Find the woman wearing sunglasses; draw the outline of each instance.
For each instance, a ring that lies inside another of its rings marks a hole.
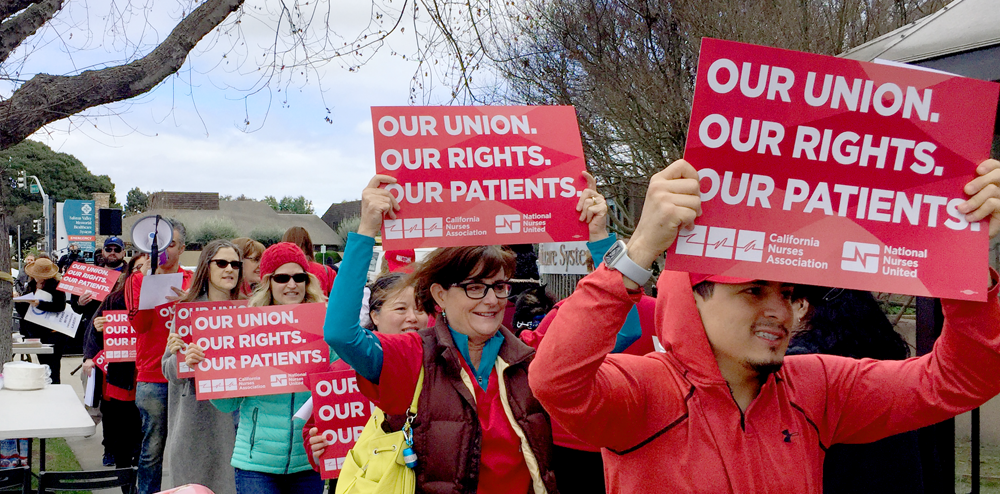
[[[212,405],[225,412],[239,411],[240,419],[231,465],[236,468],[236,489],[239,494],[322,494],[324,485],[323,481],[310,465],[302,441],[301,426],[295,428],[292,415],[310,398],[308,392],[211,400]],[[317,278],[308,272],[309,264],[305,255],[294,243],[282,242],[265,249],[260,261],[261,280],[247,304],[252,307],[306,303],[321,303],[326,301]]]
[[[417,492],[467,492],[512,494],[557,492],[554,475],[549,467],[552,445],[550,421],[528,386],[528,366],[535,352],[501,325],[510,290],[509,278],[515,270],[515,255],[499,245],[437,249],[409,276],[420,306],[437,317],[435,327],[399,334],[369,333],[358,327],[359,299],[330,303],[324,328],[326,340],[337,354],[358,372],[361,391],[386,413],[393,431],[402,428],[422,368],[425,373],[414,424],[414,450],[419,458],[416,468]],[[385,214],[392,218],[400,207],[382,185],[396,182],[392,177],[376,175],[362,194],[362,219],[357,234],[350,234],[340,277],[345,275],[348,259],[362,258],[354,250],[369,254]]]
[[[177,354],[185,344],[174,331],[167,338],[167,350],[161,361],[163,374],[168,380],[168,430],[166,451],[170,452],[168,462],[173,482],[176,486],[191,483],[204,485],[217,493],[236,494],[235,473],[229,462],[235,440],[234,414],[221,412],[207,401],[197,401],[194,378],[177,378]],[[215,240],[208,243],[202,251],[190,287],[178,302],[228,301],[238,299],[242,275],[242,264],[239,252],[231,242],[224,240]],[[189,343],[185,353],[186,363],[194,366],[204,358],[204,352],[196,343]]]

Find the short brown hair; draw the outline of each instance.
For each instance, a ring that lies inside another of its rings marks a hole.
[[[255,259],[259,262],[261,256],[265,250],[264,245],[260,242],[247,237],[240,237],[230,241],[237,247],[242,259]]]
[[[417,303],[429,314],[436,314],[436,303],[429,288],[436,283],[447,289],[457,283],[470,279],[484,279],[494,276],[502,270],[508,278],[513,276],[516,266],[516,256],[508,247],[494,246],[473,246],[442,248],[435,249],[403,283],[414,287]]]
[[[315,261],[314,256],[314,247],[309,234],[305,228],[298,226],[293,226],[286,231],[282,238],[282,242],[290,242],[297,245],[305,254],[310,262]]]

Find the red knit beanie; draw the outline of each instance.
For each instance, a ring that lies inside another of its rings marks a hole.
[[[283,265],[289,263],[295,263],[300,265],[305,272],[309,272],[309,266],[308,261],[304,253],[296,244],[288,242],[282,242],[273,245],[265,250],[261,257],[260,264],[260,275],[263,276],[274,273],[274,271]]]

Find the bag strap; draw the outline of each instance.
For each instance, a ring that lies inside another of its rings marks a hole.
[[[408,410],[409,414],[415,416],[417,413],[417,409],[418,403],[422,388],[424,377],[424,369],[422,365],[419,374],[418,379],[412,400],[411,404]]]

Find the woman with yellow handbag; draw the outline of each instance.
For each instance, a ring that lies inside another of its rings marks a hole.
[[[436,317],[435,327],[394,335],[365,332],[358,324],[360,301],[343,302],[335,285],[324,328],[327,343],[359,374],[359,387],[386,415],[387,429],[412,434],[412,455],[403,455],[403,462],[415,464],[415,492],[456,492],[486,494],[556,493],[555,477],[550,467],[552,444],[550,421],[528,386],[527,371],[534,351],[501,325],[511,287],[508,281],[515,269],[515,256],[510,250],[496,245],[437,249],[408,277],[421,307]],[[376,175],[362,193],[362,220],[357,233],[349,236],[344,263],[354,250],[370,250],[385,215],[392,218],[400,207],[382,185],[396,182],[392,177]],[[365,477],[368,469],[359,467],[348,479],[346,466],[339,479],[337,492],[374,492],[379,480]],[[343,263],[337,279],[347,274]]]

